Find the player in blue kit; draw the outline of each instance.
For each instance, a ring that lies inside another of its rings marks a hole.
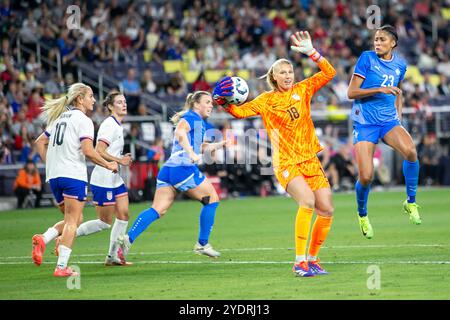
[[[200,215],[200,228],[198,240],[194,247],[194,252],[215,258],[219,257],[220,253],[212,248],[208,241],[214,223],[215,215],[219,202],[219,198],[213,186],[201,172],[196,164],[201,158],[199,154],[221,148],[225,145],[226,141],[215,143],[204,143],[203,141],[206,130],[206,119],[210,116],[213,106],[213,102],[210,92],[197,91],[188,95],[183,110],[174,115],[171,120],[176,125],[171,156],[161,168],[157,177],[157,188],[151,208],[141,212],[127,234],[119,237],[118,242],[123,251],[123,255],[126,256],[132,244],[141,233],[153,222],[165,214],[174,201],[178,190],[184,192],[192,198],[200,201],[203,205]]]
[[[402,110],[402,92],[400,88],[407,68],[407,63],[395,53],[394,49],[398,43],[398,37],[394,27],[386,25],[376,30],[374,41],[374,51],[364,51],[356,63],[353,75],[348,88],[348,98],[354,99],[351,116],[354,123],[353,137],[359,174],[359,178],[355,185],[360,227],[364,236],[369,239],[373,237],[373,230],[367,215],[367,202],[374,169],[373,158],[376,143],[381,139],[404,157],[403,172],[405,178],[407,198],[403,204],[404,211],[408,214],[411,222],[419,225],[421,221],[415,199],[418,182],[419,166],[416,149],[412,138],[401,124]]]

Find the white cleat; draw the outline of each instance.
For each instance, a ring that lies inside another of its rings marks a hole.
[[[201,245],[197,242],[194,247],[194,252],[197,254],[202,254],[208,256],[212,258],[216,258],[220,257],[220,252],[217,251],[213,249],[211,245],[209,243],[203,246]]]
[[[129,237],[126,233],[125,235],[122,235],[117,238],[117,241],[119,245],[122,250],[122,252],[124,259],[124,261],[131,247],[131,242],[129,241]]]
[[[115,257],[107,256],[105,260],[104,266],[128,266],[133,264],[131,263],[126,261],[122,261],[118,256]]]

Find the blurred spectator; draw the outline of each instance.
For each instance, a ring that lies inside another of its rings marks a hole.
[[[203,71],[201,72],[200,72],[196,80],[193,82],[192,87],[192,91],[210,91],[212,88],[210,84],[206,81],[205,76]]]
[[[441,148],[437,142],[436,134],[431,132],[423,136],[422,142],[418,146],[418,156],[420,160],[420,179],[421,183],[427,185],[440,184],[440,180],[442,171],[442,167],[441,158],[443,155]]]
[[[24,205],[29,205],[32,207],[39,207],[42,191],[41,187],[42,187],[41,179],[35,163],[31,161],[27,161],[23,169],[20,169],[16,178],[13,188],[17,198],[18,199],[17,208],[22,208],[27,206]],[[29,204],[26,202],[32,202]]]
[[[436,86],[430,82],[430,74],[431,73],[427,72],[425,73],[424,74],[424,80],[421,86],[420,90],[426,93],[428,96],[433,97],[437,96],[438,92],[438,90]]]
[[[39,87],[32,90],[27,102],[28,108],[26,115],[27,119],[31,121],[38,117],[41,113],[42,112],[41,107],[43,107],[45,100],[42,95],[41,86],[39,86]]]
[[[203,71],[206,69],[206,65],[204,55],[203,50],[199,49],[196,49],[194,58],[190,61],[189,65],[189,69],[195,71]]]
[[[142,77],[141,85],[142,91],[152,94],[157,92],[157,86],[153,79],[152,71],[150,69],[146,69],[143,74]]]
[[[444,75],[440,75],[440,83],[437,88],[438,88],[439,95],[446,96],[450,96],[450,89],[448,84],[447,77]]]
[[[141,92],[140,84],[136,79],[136,69],[130,68],[127,73],[127,78],[121,81],[121,85],[127,101],[128,111],[132,114],[136,113],[139,102],[139,96]]]
[[[12,126],[12,131],[15,136],[20,135],[21,133],[21,129],[23,126],[26,127],[27,131],[30,135],[34,136],[34,127],[30,120],[27,119],[26,114],[27,112],[26,107],[22,107],[15,116],[14,122]]]
[[[352,189],[357,177],[356,168],[354,161],[352,157],[351,148],[348,144],[341,144],[338,149],[338,152],[330,158],[330,161],[328,165],[325,169],[328,174],[331,178],[332,186],[333,191],[347,190]]]
[[[181,72],[179,71],[178,71],[173,74],[172,75],[169,81],[167,88],[167,93],[170,95],[174,95],[180,97],[181,97],[187,94],[187,85]]]

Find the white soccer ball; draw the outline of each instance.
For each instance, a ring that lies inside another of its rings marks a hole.
[[[235,76],[231,77],[231,78],[233,82],[234,89],[233,91],[233,95],[227,98],[228,102],[232,104],[239,105],[243,104],[247,99],[248,98],[249,90],[247,82],[243,79],[239,77]]]

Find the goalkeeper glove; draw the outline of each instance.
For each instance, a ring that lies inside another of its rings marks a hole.
[[[311,38],[308,31],[302,32],[304,31],[300,31],[293,34],[290,38],[293,45],[291,46],[291,50],[305,54],[309,56],[313,61],[317,62],[321,57],[320,53],[314,48],[313,49]]]
[[[233,95],[233,89],[234,91],[233,82],[231,78],[232,77],[226,77],[222,79],[216,84],[216,85],[213,92],[213,98],[216,103],[220,105],[223,105],[227,103],[226,97],[229,97]]]

